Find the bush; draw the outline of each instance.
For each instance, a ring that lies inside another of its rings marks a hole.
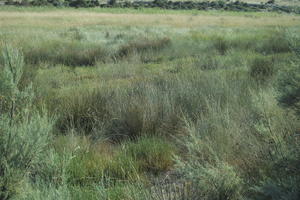
[[[109,0],[108,3],[108,5],[113,6],[115,6],[117,2],[116,0]]]
[[[19,185],[26,175],[30,173],[38,162],[41,160],[48,145],[53,124],[53,120],[48,118],[47,115],[41,115],[36,112],[30,113],[28,109],[31,103],[31,98],[25,98],[32,96],[31,88],[28,88],[24,91],[19,91],[18,84],[22,76],[23,64],[23,56],[19,51],[8,46],[3,50],[4,66],[1,72],[0,83],[1,83],[0,94],[4,99],[10,103],[9,108],[9,112],[4,109],[1,110],[0,117],[0,195],[0,199],[8,199],[14,195],[20,185]]]
[[[98,6],[100,5],[98,0],[67,0],[68,4],[70,7],[74,7],[78,8],[79,7],[93,7]]]
[[[187,158],[177,162],[178,170],[185,177],[189,180],[193,177],[201,176],[198,181],[201,186],[200,192],[199,196],[203,199],[220,199],[225,198],[227,194],[228,199],[240,199],[244,197],[243,193],[249,190],[249,186],[241,184],[246,181],[251,185],[255,185],[266,177],[276,177],[281,172],[283,177],[292,177],[296,174],[290,175],[283,170],[289,168],[294,170],[296,165],[290,162],[289,167],[275,167],[278,160],[287,160],[289,156],[297,154],[292,152],[298,148],[299,142],[293,142],[297,128],[297,119],[291,114],[285,111],[277,105],[274,91],[261,88],[254,93],[248,91],[244,85],[244,97],[240,96],[236,97],[229,95],[225,102],[209,101],[207,109],[198,116],[196,122],[190,118],[186,125],[185,136],[179,139],[182,143],[182,147],[185,151]],[[227,82],[232,91],[233,83]],[[236,88],[234,93],[239,93]],[[214,186],[205,187],[210,184]],[[218,188],[215,192],[214,188]]]
[[[22,77],[23,71],[24,62],[22,53],[18,50],[14,49],[10,46],[6,46],[2,53],[3,64],[3,68],[0,68],[0,114],[4,112],[5,113],[9,111],[12,119],[14,117],[15,111],[20,109],[16,107],[29,106],[32,96],[32,90],[31,86],[30,86],[22,91],[19,90],[19,83]]]
[[[14,123],[14,127],[10,126],[10,119],[6,117],[2,116],[0,119],[0,128],[1,132],[0,143],[1,147],[0,148],[1,157],[0,162],[0,171],[1,175],[0,182],[0,195],[1,199],[6,199],[12,196],[20,186],[19,184],[26,174],[30,173],[30,171],[34,171],[33,167],[42,160],[46,149],[50,139],[50,134],[52,129],[53,121],[49,120],[47,116],[41,116],[38,114],[34,114],[29,119],[25,119],[20,123]]]

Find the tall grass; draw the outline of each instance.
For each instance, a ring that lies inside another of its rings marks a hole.
[[[39,30],[35,42],[10,35],[5,39],[23,49],[6,48],[1,42],[0,71],[0,199],[104,199],[111,200],[154,199],[228,199],[297,199],[299,180],[299,144],[298,57],[298,39],[291,36],[288,30],[270,28],[222,27],[179,28],[175,27],[120,27],[96,25],[92,23],[84,27],[65,30],[55,29]],[[197,19],[192,15],[190,21]]]

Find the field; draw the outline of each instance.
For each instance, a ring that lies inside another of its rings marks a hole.
[[[114,8],[77,8],[23,7],[1,6],[0,12],[0,104],[0,199],[31,200],[173,200],[238,200],[242,199],[281,200],[300,200],[300,122],[300,15],[269,12],[245,12],[178,10]]]

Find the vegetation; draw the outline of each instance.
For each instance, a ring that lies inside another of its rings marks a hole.
[[[214,9],[214,10],[237,11],[241,11],[245,12],[254,11],[271,11],[276,12],[295,13],[299,14],[300,10],[299,6],[291,5],[283,5],[275,4],[274,0],[267,1],[264,3],[250,3],[242,1],[233,1],[235,2],[221,0],[215,1],[170,1],[166,0],[142,1],[125,1],[109,0],[105,1],[97,0],[22,0],[18,1],[12,0],[6,0],[5,3],[6,5],[29,6],[44,6],[67,7],[75,7],[77,8],[82,7],[89,8],[87,7],[118,8],[136,8],[134,9],[143,8],[156,8],[178,10],[188,10],[192,9],[199,10],[209,10]]]
[[[300,119],[299,16],[270,13],[253,13],[211,12],[203,13],[151,14],[129,12],[121,14],[102,13],[98,9],[89,11],[65,9],[63,14],[51,8],[29,8],[16,12],[21,8],[4,7],[0,15],[0,118],[0,199],[30,200],[51,199],[72,200],[77,199],[138,200],[179,199],[206,200],[273,199],[299,199],[300,171],[300,145],[299,141]]]

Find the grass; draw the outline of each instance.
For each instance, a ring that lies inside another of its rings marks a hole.
[[[267,199],[273,195],[288,199],[298,194],[299,172],[299,135],[298,74],[299,58],[297,45],[299,41],[299,16],[274,13],[243,13],[211,11],[169,11],[154,9],[112,9],[30,8],[0,7],[0,48],[4,53],[0,58],[0,133],[0,143],[6,144],[11,131],[15,135],[10,152],[22,154],[19,150],[32,145],[36,151],[26,150],[30,166],[25,168],[18,166],[24,161],[13,156],[6,161],[0,160],[0,174],[5,174],[6,179],[0,178],[0,197],[4,199],[105,199],[109,200],[128,199],[157,199],[169,195],[177,199],[194,194],[190,199]],[[22,64],[23,68],[18,75],[17,83],[7,70],[11,64]],[[5,170],[6,162],[18,176],[13,176]],[[14,127],[10,125],[12,110],[16,121]],[[46,131],[48,137],[37,137]],[[5,51],[8,43],[13,51]],[[0,148],[4,156],[8,150]],[[9,62],[12,58],[21,62]]]
[[[22,27],[23,29],[34,28],[47,28],[82,27],[90,27],[102,25],[107,26],[155,26],[159,25],[176,27],[180,28],[189,27],[196,27],[205,25],[231,27],[243,27],[282,26],[287,27],[285,26],[299,25],[299,15],[280,15],[273,13],[263,13],[259,14],[255,13],[249,13],[245,14],[241,12],[219,12],[187,11],[187,14],[183,11],[163,11],[163,13],[156,9],[150,9],[150,13],[142,9],[141,11],[134,11],[134,9],[125,10],[109,9],[109,12],[104,9],[95,10],[83,9],[76,10],[75,9],[49,10],[33,8],[24,9],[24,12],[15,12],[16,9],[6,8],[11,11],[2,11],[0,17],[1,21],[0,26],[5,29],[18,28]],[[111,13],[115,10],[120,13]],[[139,14],[138,18],[134,17]],[[24,27],[24,19],[26,23]],[[35,10],[33,13],[31,9]],[[125,18],[128,20],[121,20]],[[10,21],[14,24],[8,23]]]

